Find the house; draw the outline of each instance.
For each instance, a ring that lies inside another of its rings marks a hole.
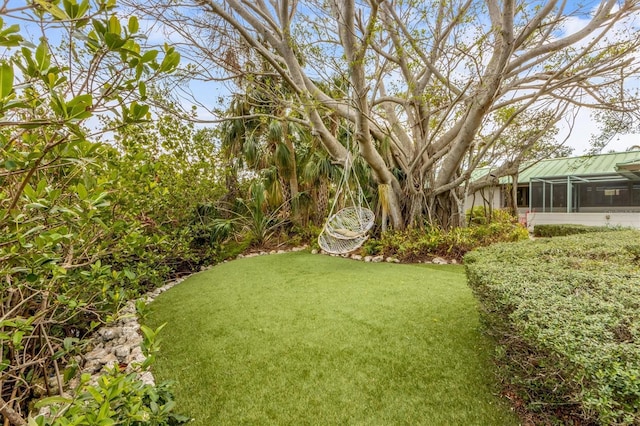
[[[517,188],[513,191],[511,178],[500,179],[500,185],[486,188],[468,197],[466,204],[467,208],[480,205],[501,208],[508,206],[509,194],[515,194],[519,213],[522,222],[530,228],[537,224],[570,224],[625,226],[640,228],[640,151],[630,151],[577,157],[550,159],[523,165],[518,175]],[[489,173],[490,169],[478,170],[479,176]]]

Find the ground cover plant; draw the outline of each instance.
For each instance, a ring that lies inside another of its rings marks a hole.
[[[534,228],[533,233],[535,237],[556,237],[597,232],[606,232],[614,230],[614,228],[606,226],[591,226],[576,224],[544,224],[542,225],[535,225]]]
[[[605,424],[638,424],[640,420],[640,275],[638,231],[614,231],[524,242],[507,245],[497,245],[470,253],[465,258],[469,283],[481,302],[483,318],[490,332],[499,340],[503,379],[515,388],[530,410],[557,421]]]
[[[487,211],[482,207],[467,211],[469,226],[445,230],[436,226],[427,226],[422,229],[414,228],[401,231],[391,231],[384,233],[379,238],[372,238],[365,242],[362,252],[366,255],[378,255],[393,256],[405,262],[413,262],[438,256],[460,260],[468,252],[479,247],[483,247],[500,242],[512,242],[529,239],[528,230],[518,222],[517,218],[503,210]]]
[[[462,266],[371,264],[301,252],[241,259],[219,265],[209,271],[195,275],[162,295],[150,307],[149,324],[152,328],[167,321],[154,372],[157,378],[173,380],[178,410],[195,418],[194,425],[257,424],[472,424],[513,425],[519,421],[497,396],[489,361],[492,345],[480,334],[476,303],[466,285]]]

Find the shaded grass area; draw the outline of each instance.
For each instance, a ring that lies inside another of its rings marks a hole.
[[[195,417],[194,425],[279,424],[354,424],[371,425],[416,424],[515,425],[518,421],[497,394],[490,363],[492,347],[480,332],[476,304],[466,284],[463,267],[453,266],[373,264],[303,253],[291,253],[236,260],[196,275],[162,295],[154,302],[148,324],[155,327],[168,322],[162,333],[162,348],[155,370],[157,378],[174,380],[178,411]]]

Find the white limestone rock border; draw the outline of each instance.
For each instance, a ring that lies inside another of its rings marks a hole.
[[[141,300],[145,303],[149,303],[164,292],[183,281],[187,277],[183,277],[172,281],[161,287],[157,288],[138,299],[130,301],[119,311],[117,320],[113,323],[98,329],[92,341],[92,349],[81,357],[80,363],[81,367],[81,373],[91,373],[91,382],[96,382],[98,378],[105,369],[110,369],[117,365],[126,372],[132,372],[145,361],[145,357],[140,346],[143,340],[141,333],[135,306],[137,301]],[[155,381],[150,371],[140,373],[140,378],[144,383],[154,385]]]

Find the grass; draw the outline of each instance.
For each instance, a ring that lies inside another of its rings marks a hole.
[[[173,380],[178,412],[195,417],[193,425],[284,424],[297,425],[393,425],[397,424],[460,425],[516,425],[518,420],[505,403],[498,397],[490,360],[492,346],[481,334],[476,306],[461,266],[373,264],[303,253],[292,253],[235,260],[196,275],[157,298],[147,323],[155,327],[167,321],[155,370],[157,380]]]

